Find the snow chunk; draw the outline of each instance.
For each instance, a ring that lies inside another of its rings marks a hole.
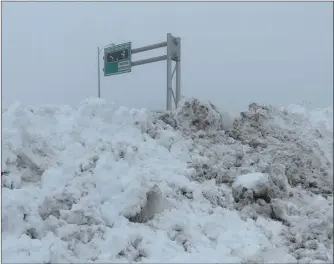
[[[247,174],[239,176],[233,185],[233,188],[236,188],[236,186],[241,186],[246,188],[247,189],[255,189],[262,185],[268,185],[269,181],[269,179],[268,175],[261,173],[249,173],[251,174]]]
[[[238,176],[235,182],[232,186],[233,196],[236,202],[241,202],[245,204],[251,203],[258,199],[261,199],[268,203],[273,199],[278,197],[280,193],[279,189],[278,189],[267,174],[259,173],[251,173],[244,175]]]
[[[258,214],[271,218],[275,220],[285,221],[283,212],[278,204],[277,198],[281,198],[284,197],[284,193],[276,186],[267,174],[259,173],[251,173],[244,175],[238,176],[235,182],[232,186],[232,192],[234,199],[237,203],[236,208],[241,210],[243,217],[248,217],[256,219]]]

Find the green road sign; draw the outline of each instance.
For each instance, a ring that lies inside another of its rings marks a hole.
[[[131,42],[130,42],[110,47],[104,49],[104,76],[114,75],[129,72],[131,72]]]

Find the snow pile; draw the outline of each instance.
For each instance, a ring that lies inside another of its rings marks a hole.
[[[3,258],[5,263],[32,262],[39,263],[184,262],[223,262],[228,263],[281,262],[332,262],[332,174],[332,163],[329,158],[332,152],[332,133],[325,124],[325,119],[317,123],[309,116],[254,104],[235,121],[211,104],[194,99],[184,101],[175,112],[158,114],[149,111],[114,107],[101,100],[84,101],[76,110],[69,107],[53,107],[25,108],[17,103],[7,108],[3,113],[2,188],[2,209]]]
[[[327,115],[321,115],[319,111],[312,113],[303,112],[295,106],[291,106],[287,109],[278,109],[271,106],[259,105],[255,103],[249,105],[248,111],[242,112],[239,118],[235,119],[232,126],[225,128],[219,125],[221,118],[215,114],[216,109],[194,99],[192,102],[184,103],[174,115],[175,120],[180,116],[180,112],[191,120],[213,120],[217,122],[206,122],[207,126],[199,128],[189,135],[188,130],[181,127],[184,137],[191,139],[190,153],[191,161],[187,165],[193,169],[192,179],[199,182],[215,180],[215,195],[207,195],[205,190],[203,194],[215,205],[219,199],[224,199],[224,208],[233,208],[239,210],[243,219],[252,219],[257,220],[259,215],[280,222],[287,227],[282,233],[284,245],[288,247],[291,254],[302,262],[323,261],[327,262],[332,260],[332,240],[332,227],[333,215],[332,211],[333,183],[333,141],[332,116],[328,115],[330,109],[325,110]],[[322,210],[312,211],[316,206],[310,209],[305,205],[315,203],[314,197],[322,202]],[[327,249],[317,247],[310,249],[308,244],[316,240]],[[298,232],[304,233],[302,242],[292,239]],[[192,113],[202,113],[192,116],[187,114],[189,110],[191,104]],[[232,192],[228,190],[227,186],[232,187]]]

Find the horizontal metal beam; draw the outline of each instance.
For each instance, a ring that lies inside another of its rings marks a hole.
[[[165,60],[167,59],[167,55],[162,55],[164,56],[152,57],[154,58],[145,59],[133,62],[132,62],[131,66],[136,66],[149,63],[156,62],[160,61]]]
[[[143,47],[139,48],[133,49],[131,51],[132,54],[146,51],[159,48],[167,46],[167,42],[162,42],[160,43],[159,43]]]

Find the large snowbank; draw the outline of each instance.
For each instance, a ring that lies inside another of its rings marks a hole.
[[[332,239],[333,133],[330,111],[311,113],[295,106],[283,109],[253,104],[235,120],[212,104],[194,99],[184,100],[176,111],[169,113],[153,113],[149,111],[114,107],[101,100],[92,99],[83,102],[77,109],[66,107],[23,107],[17,103],[3,111],[2,202],[3,261],[7,263],[30,262],[40,263],[71,262],[77,263],[144,262],[221,262],[228,263],[285,262],[331,262],[333,253]]]

